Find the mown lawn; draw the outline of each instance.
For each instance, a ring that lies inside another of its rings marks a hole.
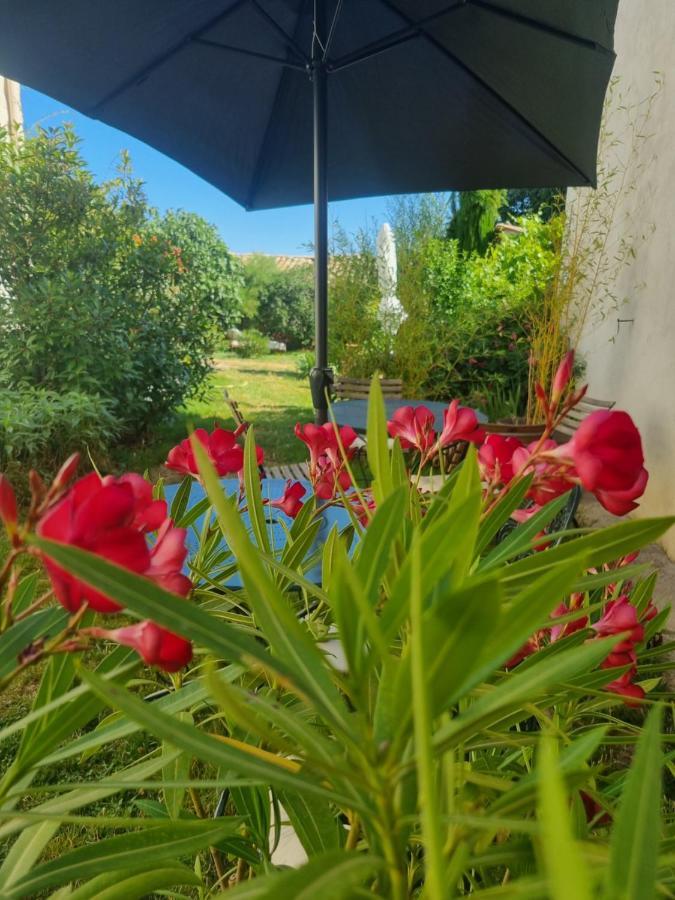
[[[300,461],[306,457],[305,446],[294,436],[293,429],[296,422],[311,421],[313,415],[308,380],[297,372],[298,353],[289,353],[282,355],[270,355],[253,359],[241,359],[232,355],[221,355],[216,358],[214,372],[207,386],[206,395],[202,400],[192,400],[157,429],[140,445],[117,448],[114,455],[114,468],[120,470],[149,471],[155,477],[170,448],[187,436],[189,425],[211,429],[216,422],[226,427],[233,427],[233,418],[223,398],[223,391],[227,390],[232,398],[237,401],[245,417],[254,425],[257,443],[264,448],[266,460],[271,464]]]

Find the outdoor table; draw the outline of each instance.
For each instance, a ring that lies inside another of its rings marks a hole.
[[[331,408],[338,426],[350,426],[358,433],[364,434],[367,429],[367,421],[368,401],[364,399],[348,399],[335,402]],[[434,428],[439,433],[443,427],[443,415],[449,404],[443,402],[414,399],[388,398],[384,400],[386,413],[388,421],[392,418],[396,410],[402,407],[424,405],[435,414]],[[487,416],[479,410],[474,410],[479,422],[483,423],[488,421]]]
[[[347,509],[339,505],[325,507],[321,511],[322,524],[315,543],[308,553],[309,556],[325,541],[334,525],[340,530],[352,523]],[[268,523],[268,531],[271,547],[275,556],[280,559],[287,540],[287,529],[291,528],[293,520],[277,508],[267,507],[273,514],[273,521]],[[287,483],[285,479],[275,478],[266,478],[261,480],[261,491],[263,500],[277,500],[283,496]],[[188,563],[199,550],[199,536],[203,527],[205,514],[203,514],[189,527],[186,542],[188,553]],[[189,510],[206,497],[206,492],[200,483],[195,480],[191,486],[187,507]],[[224,478],[219,481],[226,495],[233,496],[238,494],[241,486],[238,479]],[[320,563],[303,574],[304,578],[317,585],[321,583],[321,567]],[[164,487],[165,498],[170,508],[180,484],[171,484]],[[240,574],[236,573],[223,584],[232,589],[238,589],[243,586]],[[300,480],[306,491],[303,501],[310,499],[312,495],[312,486],[307,480]],[[248,512],[241,512],[241,518],[254,542]],[[228,549],[224,538],[217,549],[221,550]],[[190,574],[188,566],[186,562],[185,574]]]

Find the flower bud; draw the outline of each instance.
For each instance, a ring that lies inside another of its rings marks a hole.
[[[552,403],[555,404],[561,399],[572,377],[574,362],[574,350],[570,350],[565,356],[561,362],[554,377],[552,387]]]
[[[79,464],[80,457],[80,453],[73,453],[62,465],[54,479],[52,486],[52,491],[59,492],[67,488],[75,473]]]
[[[0,474],[0,517],[10,535],[14,533],[17,521],[17,506],[15,494],[11,484],[4,474]]]

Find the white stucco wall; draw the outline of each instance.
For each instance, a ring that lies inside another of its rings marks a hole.
[[[20,86],[15,82],[0,76],[0,127],[7,128],[10,134],[21,128],[22,124],[22,114],[20,98]]]
[[[621,0],[615,35],[617,58],[614,71],[620,91],[629,93],[634,102],[643,99],[654,90],[656,69],[664,80],[653,106],[648,129],[654,135],[641,145],[639,155],[626,175],[636,189],[623,194],[609,241],[616,241],[624,234],[637,235],[636,257],[629,266],[619,266],[615,287],[616,297],[627,301],[608,311],[603,321],[588,321],[578,348],[586,362],[590,396],[617,400],[617,406],[631,413],[641,431],[650,481],[637,516],[675,515],[675,0]],[[664,538],[664,548],[675,559],[675,528]],[[625,114],[618,112],[612,117],[618,126],[625,127]],[[619,319],[635,321],[619,323]]]

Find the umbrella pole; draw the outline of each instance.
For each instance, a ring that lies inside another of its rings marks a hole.
[[[326,422],[328,417],[327,392],[333,383],[332,371],[328,366],[328,229],[327,172],[327,128],[326,115],[327,97],[326,82],[327,74],[321,44],[315,40],[312,54],[314,174],[314,258],[315,296],[315,365],[310,375],[310,384],[316,424],[320,425]],[[317,34],[322,38],[325,33],[317,20],[315,26]]]

